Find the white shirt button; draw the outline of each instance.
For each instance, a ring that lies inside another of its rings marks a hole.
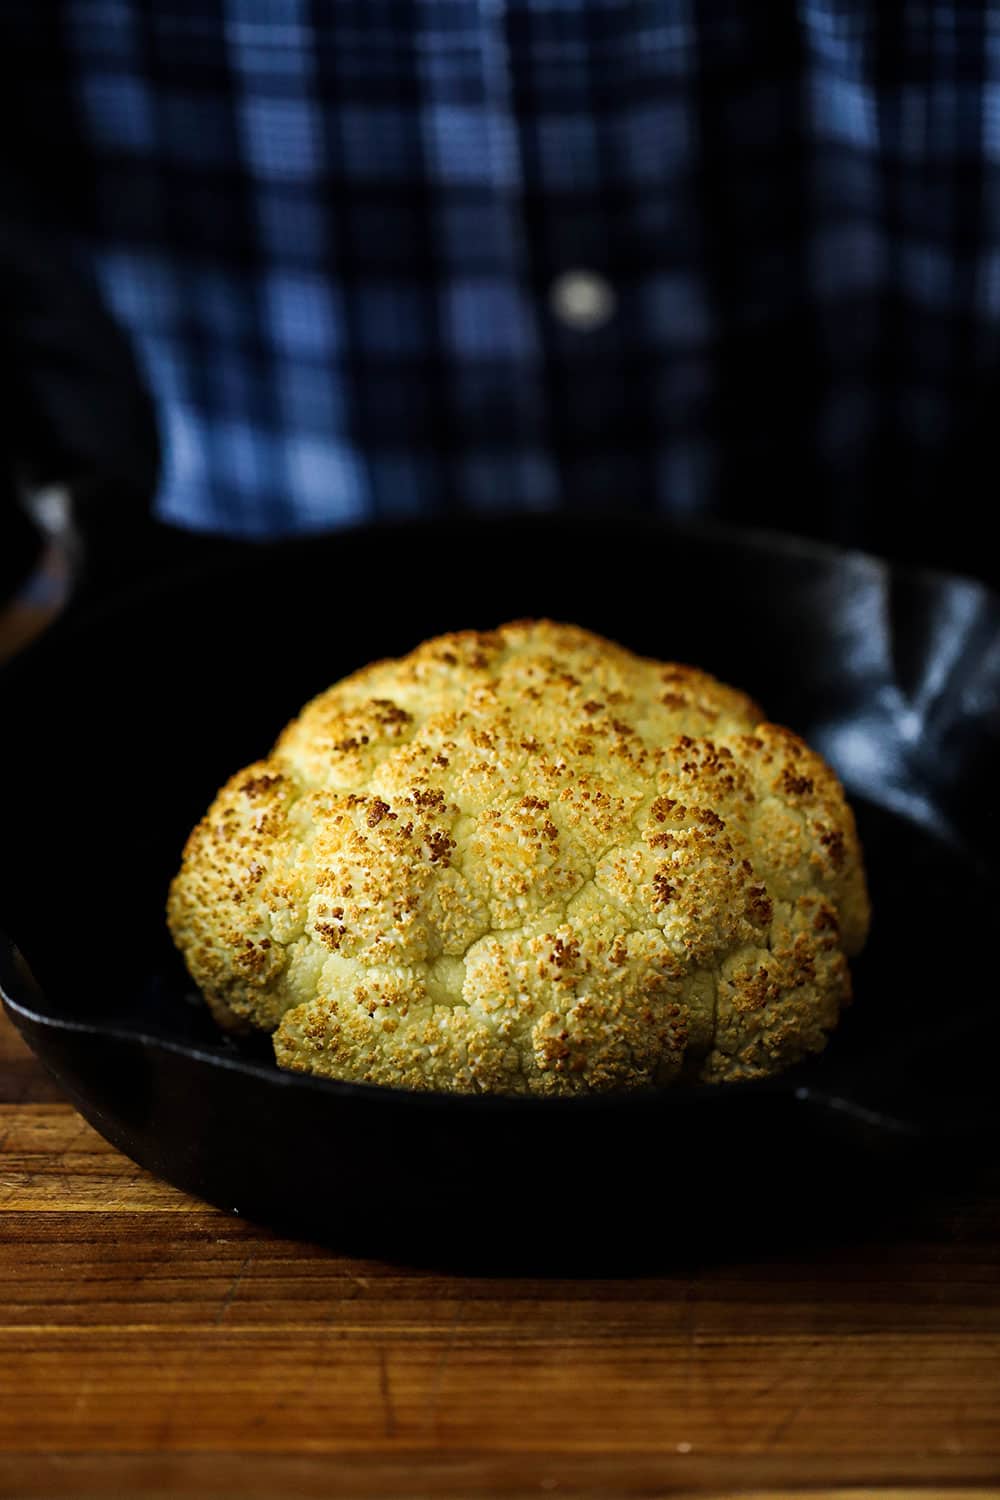
[[[574,269],[560,274],[551,285],[549,299],[552,312],[563,324],[578,331],[587,332],[595,330],[607,324],[616,313],[617,299],[613,286],[602,276],[590,270]]]

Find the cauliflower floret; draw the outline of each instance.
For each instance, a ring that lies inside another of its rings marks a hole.
[[[722,1081],[768,1075],[822,1048],[851,992],[847,960],[865,942],[870,908],[852,811],[832,770],[793,733],[767,722],[750,699],[695,668],[647,660],[575,626],[524,620],[487,632],[462,632],[426,642],[402,660],[377,662],[322,693],[283,731],[269,757],[232,777],[189,839],[167,903],[171,933],[220,1024],[271,1030],[278,1064],[335,1078],[417,1089],[563,1094],[693,1080]]]

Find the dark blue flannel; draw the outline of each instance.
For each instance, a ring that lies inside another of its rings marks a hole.
[[[50,130],[67,166],[66,228],[94,263],[108,303],[132,334],[157,402],[165,447],[159,513],[181,525],[256,536],[419,512],[628,504],[711,514],[734,492],[774,491],[777,523],[835,534],[894,485],[927,502],[941,493],[946,456],[971,422],[990,421],[1000,310],[1000,11],[980,4],[815,0],[769,5],[728,0],[90,0],[6,5],[3,23],[35,105],[35,129]],[[599,278],[601,317],[567,319],[552,290],[577,269]]]

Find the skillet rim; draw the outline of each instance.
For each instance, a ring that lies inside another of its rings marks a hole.
[[[734,525],[710,519],[679,520],[639,511],[609,510],[570,515],[558,512],[496,514],[482,517],[408,517],[305,532],[270,540],[210,537],[156,524],[163,533],[191,548],[191,554],[150,579],[133,578],[96,600],[79,593],[52,626],[0,670],[4,684],[45,669],[75,635],[140,606],[177,596],[187,584],[265,564],[271,558],[343,540],[399,538],[435,532],[501,530],[509,526],[547,531],[565,528],[598,534],[612,524],[663,538],[678,536],[703,545],[782,556],[786,560],[817,563],[837,572],[856,570],[885,582],[894,581],[976,596],[1000,622],[1000,596],[981,579],[929,566],[899,563],[873,552],[766,527]],[[720,1094],[718,1085],[667,1086],[571,1096],[506,1095],[417,1090],[325,1078],[278,1068],[235,1053],[231,1055],[114,1020],[77,1020],[59,1012],[59,1003],[41,989],[14,940],[0,926],[0,1001],[22,1036],[30,1028],[109,1039],[127,1046],[179,1055],[202,1067],[236,1072],[282,1090],[302,1088],[346,1100],[452,1113],[550,1115],[632,1112],[698,1106],[710,1107]],[[868,1108],[839,1093],[797,1081],[808,1060],[780,1074],[725,1084],[726,1100],[778,1096],[807,1102],[902,1136],[919,1138],[939,1136],[924,1124]],[[998,878],[1000,870],[980,870],[957,830],[939,827],[923,830],[946,844],[969,865],[971,876]],[[213,548],[211,554],[194,555],[203,543]],[[910,823],[897,809],[883,808]]]

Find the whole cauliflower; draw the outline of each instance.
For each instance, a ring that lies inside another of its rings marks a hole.
[[[749,698],[696,669],[639,658],[616,644],[570,625],[528,621],[429,640],[403,659],[372,664],[322,693],[284,730],[269,757],[232,777],[189,839],[167,903],[171,932],[215,1016],[224,1026],[272,1030],[278,1064],[335,1078],[415,1089],[563,1094],[693,1080],[725,1081],[767,1075],[821,1049],[851,991],[847,961],[864,943],[870,911],[854,820],[833,771],[793,733],[767,722]]]

